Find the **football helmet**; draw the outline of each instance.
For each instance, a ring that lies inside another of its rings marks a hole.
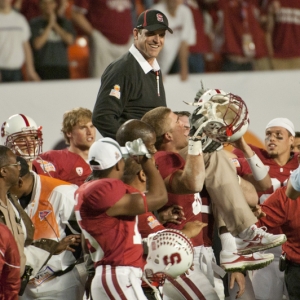
[[[166,229],[149,235],[147,240],[148,250],[148,254],[146,264],[144,268],[144,276],[151,282],[157,282],[162,285],[166,277],[170,276],[175,278],[184,273],[192,266],[193,260],[193,246],[188,237],[184,235],[181,231],[173,229]]]
[[[41,127],[38,127],[33,119],[25,115],[21,114],[17,114],[8,118],[8,120],[2,124],[1,131],[1,135],[3,144],[9,148],[17,155],[21,156],[27,160],[32,160],[36,159],[39,154],[42,153],[42,145],[43,143]]]
[[[244,101],[238,96],[219,89],[210,89],[203,93],[197,101],[196,101],[191,105],[198,106],[191,115],[190,119],[191,127],[191,135],[194,136],[200,135],[201,136],[204,134],[214,140],[224,143],[233,142],[242,137],[247,130],[249,122],[248,110]]]

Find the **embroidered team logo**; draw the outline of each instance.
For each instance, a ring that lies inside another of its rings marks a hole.
[[[54,165],[50,162],[43,160],[38,160],[36,161],[40,164],[40,168],[44,171],[44,173],[52,172],[50,171],[55,172],[56,170],[56,169]]]
[[[151,229],[155,228],[157,226],[161,224],[152,216],[149,216],[147,219],[148,224]]]
[[[240,163],[239,163],[238,159],[234,158],[232,158],[232,161],[234,165],[236,168],[240,167]]]
[[[39,211],[39,217],[41,221],[45,220],[45,218],[52,212],[49,210],[45,210],[43,211]]]
[[[115,152],[115,157],[117,161],[120,157],[120,156],[119,152]]]
[[[162,22],[163,22],[163,15],[159,13],[157,15],[156,13],[157,21]]]
[[[84,175],[83,174],[83,168],[81,167],[76,167],[76,173],[80,176]]]
[[[121,96],[120,87],[119,85],[114,85],[113,89],[111,90],[109,95],[118,98],[116,99],[120,99]]]

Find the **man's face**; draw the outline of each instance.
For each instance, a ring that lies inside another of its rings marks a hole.
[[[16,155],[11,151],[8,151],[7,155],[8,159],[8,163],[3,166],[0,166],[0,169],[5,168],[6,174],[7,175],[6,177],[7,183],[11,186],[12,186],[18,183],[20,172],[21,167],[19,163],[18,163],[16,159]]]
[[[300,151],[300,137],[295,137],[294,140],[294,142],[292,146],[292,152],[297,153],[299,153]]]
[[[13,151],[14,151],[16,155],[23,156],[29,156],[33,158],[37,155],[40,154],[38,150],[40,143],[41,143],[40,138],[38,132],[32,132],[32,131],[29,133],[25,133],[14,139],[13,147]]]
[[[55,13],[55,12],[57,5],[56,1],[54,0],[41,0],[40,3],[40,8],[42,13],[46,15],[51,15],[49,14]]]
[[[96,134],[96,130],[94,126],[91,121],[85,122],[87,121],[81,120],[74,126],[71,132],[67,134],[70,140],[70,146],[73,147],[77,148],[83,151],[88,150],[91,146],[94,143]]]
[[[183,123],[180,119],[179,116],[172,112],[168,116],[170,127],[169,133],[172,135],[172,139],[174,144],[177,149],[177,150],[181,150],[183,148],[187,146],[188,142],[186,134],[186,130]]]
[[[157,58],[164,45],[164,42],[166,30],[162,29],[154,31],[149,31],[145,29],[140,30],[136,29],[135,28],[133,32],[134,36],[134,44],[136,47],[141,53],[146,60],[151,64],[154,60],[156,58]]]
[[[281,127],[271,127],[266,129],[265,138],[265,146],[268,153],[272,158],[279,158],[283,155],[289,154],[291,150],[291,144],[292,146],[294,140],[293,136],[289,136],[288,132],[285,128]]]
[[[180,121],[182,122],[185,129],[185,134],[187,138],[189,136],[190,128],[190,124],[189,117],[185,115],[180,115],[182,116],[179,116]]]

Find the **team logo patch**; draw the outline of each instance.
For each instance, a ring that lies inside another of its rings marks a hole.
[[[162,22],[163,22],[163,15],[159,13],[157,15],[156,13],[157,21]]]
[[[45,210],[43,211],[39,211],[39,217],[42,222],[51,212],[50,210]]]
[[[116,99],[120,99],[121,96],[120,87],[119,85],[114,85],[113,89],[111,90],[109,95],[118,98]]]
[[[240,167],[240,164],[238,160],[239,159],[233,158],[231,159],[233,163],[236,168]]]
[[[160,224],[157,219],[156,220],[153,216],[149,216],[147,219],[148,224],[151,229],[155,228],[156,226],[160,225]]]
[[[55,166],[50,162],[43,160],[38,160],[36,161],[40,164],[40,168],[45,172],[43,173],[51,172],[51,171],[55,172],[56,170]]]
[[[82,176],[83,174],[83,168],[81,167],[76,167],[76,171],[79,176]]]

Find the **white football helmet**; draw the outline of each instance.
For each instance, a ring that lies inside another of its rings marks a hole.
[[[193,260],[193,246],[188,237],[184,235],[181,231],[173,229],[166,229],[153,234],[150,234],[147,241],[148,251],[147,261],[144,270],[145,277],[151,282],[155,281],[163,284],[164,279],[168,276],[175,278],[184,273],[192,266]]]
[[[201,95],[197,102],[193,103],[194,106],[199,106],[194,111],[190,117],[191,129],[190,135],[195,136],[204,134],[209,137],[222,143],[234,142],[235,141],[243,136],[247,130],[249,122],[248,110],[246,104],[239,96],[229,93],[227,93],[219,89],[210,89]]]
[[[42,145],[43,143],[41,127],[38,127],[33,119],[29,117],[22,114],[17,114],[8,118],[8,120],[2,124],[1,131],[2,143],[13,151],[17,155],[21,156],[27,160],[32,160],[36,159],[39,154],[42,153]]]

